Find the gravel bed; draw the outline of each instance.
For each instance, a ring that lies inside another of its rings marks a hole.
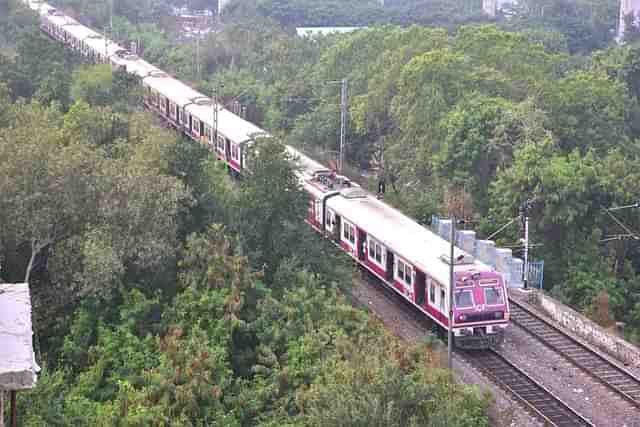
[[[350,294],[362,305],[366,307],[385,324],[385,327],[397,336],[411,343],[416,343],[423,339],[430,332],[425,330],[425,326],[409,312],[405,306],[398,301],[391,301],[386,293],[375,286],[382,286],[367,283],[362,280],[354,280],[354,284]],[[503,391],[457,355],[454,355],[453,363],[456,376],[463,383],[477,385],[481,391],[489,391],[495,397],[489,413],[493,425],[497,427],[538,427],[543,425],[533,417],[518,403],[513,400]],[[443,357],[443,363],[446,359],[446,353]]]
[[[566,329],[561,327],[560,329],[566,334],[589,348],[597,351],[599,355],[613,363],[624,368],[632,374],[639,378],[640,378],[640,366],[625,365],[622,361],[609,354],[599,350],[593,345],[581,337]],[[519,291],[513,291],[508,294],[526,308],[549,322],[556,327],[560,325],[536,305],[528,303],[527,294]]]
[[[500,350],[502,354],[537,381],[543,385],[571,407],[599,427],[640,427],[640,410],[588,375],[558,354],[541,343],[523,329],[512,324],[505,336],[505,342]]]

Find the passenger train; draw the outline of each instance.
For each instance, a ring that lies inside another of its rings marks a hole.
[[[292,147],[286,148],[296,164],[300,181],[310,200],[306,222],[319,233],[332,240],[359,264],[421,311],[443,330],[448,328],[450,262],[454,262],[455,287],[453,332],[456,346],[462,348],[484,348],[500,344],[509,322],[509,310],[506,285],[501,274],[456,248],[453,261],[449,256],[449,243],[349,180],[311,159]],[[32,0],[22,0],[26,5],[39,14],[41,29],[52,38],[65,44],[93,62],[106,63],[138,76],[144,89],[144,104],[177,130],[205,145],[237,175],[246,172],[246,150],[260,137],[269,137],[268,133],[217,104],[210,98],[200,93],[46,3]]]

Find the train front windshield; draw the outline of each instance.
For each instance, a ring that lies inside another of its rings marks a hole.
[[[490,305],[504,305],[504,299],[503,294],[501,289],[497,287],[488,287],[490,288],[485,288],[484,292],[485,304]]]
[[[470,308],[474,307],[473,293],[470,289],[466,291],[460,291],[455,293],[455,308]]]

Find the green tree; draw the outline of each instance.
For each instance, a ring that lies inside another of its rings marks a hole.
[[[301,187],[290,157],[283,144],[274,139],[259,139],[248,157],[249,176],[241,182],[237,200],[237,217],[234,226],[249,257],[258,269],[263,269],[268,283],[272,280],[282,260],[296,253],[302,245],[299,239],[300,230],[305,226],[304,220],[309,200]]]
[[[545,108],[548,112],[549,126],[558,139],[559,145],[563,150],[570,151],[577,148],[584,152],[592,147],[602,153],[612,146],[626,143],[627,129],[625,113],[629,100],[626,88],[623,84],[610,78],[602,72],[577,71],[560,80],[552,82],[546,87],[544,98]]]

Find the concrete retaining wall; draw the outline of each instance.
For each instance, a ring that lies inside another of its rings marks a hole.
[[[576,335],[584,339],[592,345],[602,350],[617,359],[628,365],[640,367],[640,349],[609,332],[603,328],[579,313],[540,291],[531,291],[527,301],[535,305],[555,321]]]
[[[523,262],[521,259],[513,257],[510,249],[499,248],[495,246],[495,242],[487,240],[476,240],[476,232],[468,230],[456,230],[456,246],[483,262],[493,267],[503,275],[507,284],[511,288],[522,288]],[[431,230],[447,241],[450,239],[451,224],[451,220],[433,216],[432,221]]]

